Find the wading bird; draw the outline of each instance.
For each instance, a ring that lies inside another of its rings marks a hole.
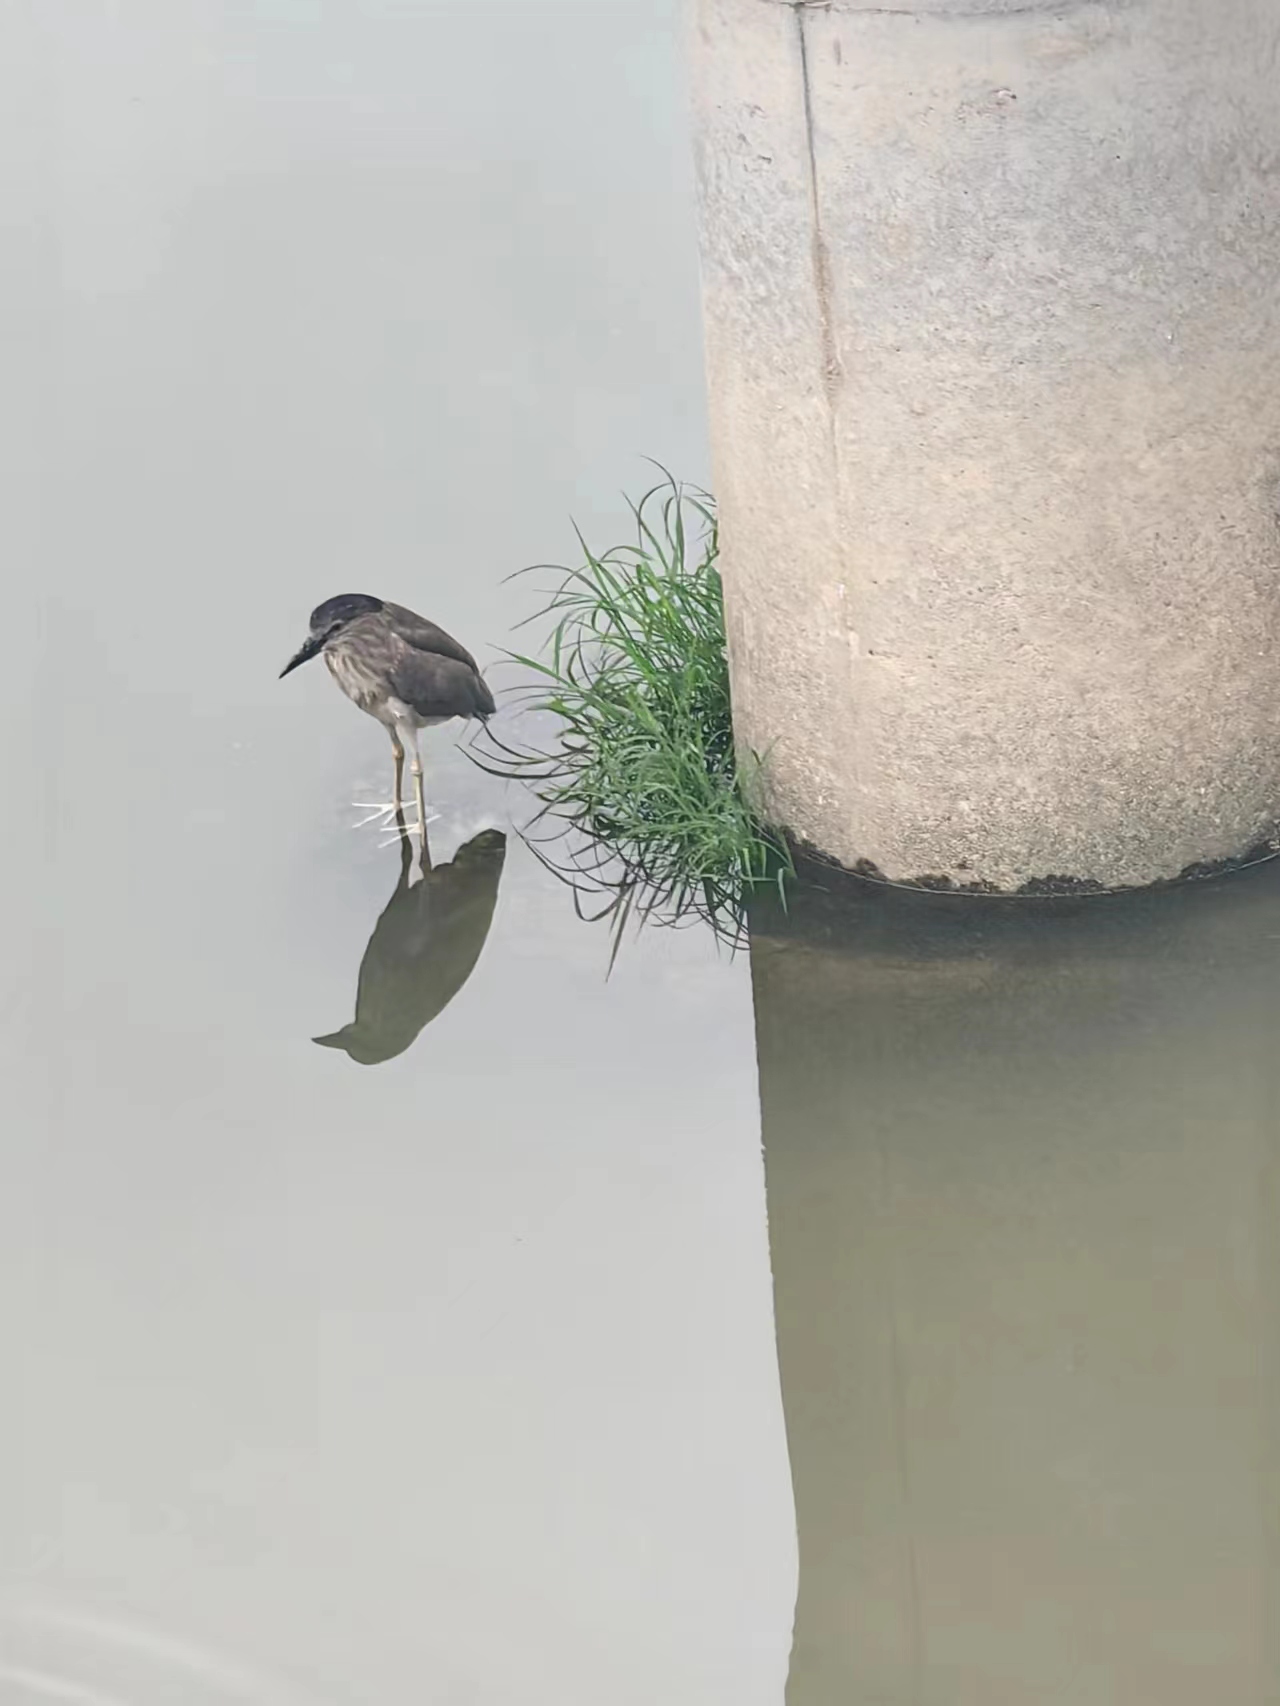
[[[402,814],[402,780],[406,746],[409,751],[424,859],[426,847],[426,812],[418,730],[456,718],[485,720],[496,711],[493,697],[472,656],[444,630],[406,608],[368,595],[346,593],[323,602],[311,613],[309,637],[281,672],[281,677],[320,653],[341,690],[359,707],[382,723],[391,736],[394,759],[394,810]]]

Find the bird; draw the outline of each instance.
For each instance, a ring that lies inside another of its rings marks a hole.
[[[484,830],[457,851],[450,862],[425,872],[421,881],[411,884],[413,856],[407,839],[401,841],[401,870],[395,891],[376,924],[359,968],[354,1020],[336,1032],[312,1039],[323,1047],[343,1050],[359,1065],[377,1065],[403,1053],[456,996],[468,980],[484,948],[496,906],[506,851],[506,834],[493,828]]]
[[[403,830],[402,784],[405,750],[409,750],[424,861],[426,857],[426,816],[422,764],[417,740],[419,729],[459,718],[486,721],[496,710],[494,698],[472,655],[440,627],[403,606],[370,595],[347,593],[327,599],[311,612],[308,637],[280,673],[280,680],[314,656],[323,655],[331,675],[350,700],[384,725],[390,734],[394,759],[394,809]]]

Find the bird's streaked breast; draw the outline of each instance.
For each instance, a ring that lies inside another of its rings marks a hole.
[[[327,667],[344,694],[362,709],[372,715],[380,717],[385,704],[385,690],[378,675],[365,661],[358,650],[345,644],[340,639],[325,648],[324,656]]]

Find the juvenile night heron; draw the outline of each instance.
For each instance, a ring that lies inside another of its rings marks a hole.
[[[496,711],[494,699],[472,656],[444,630],[406,608],[368,595],[346,593],[323,602],[311,613],[309,637],[281,672],[281,677],[320,653],[339,686],[355,704],[382,723],[390,734],[394,758],[394,808],[402,814],[402,780],[406,746],[409,751],[424,859],[426,847],[426,815],[418,730],[456,718],[485,720]]]

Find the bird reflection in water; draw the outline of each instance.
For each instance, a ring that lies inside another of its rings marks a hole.
[[[345,1050],[359,1065],[376,1065],[401,1055],[456,996],[472,973],[485,944],[495,908],[506,849],[505,833],[488,828],[459,849],[450,863],[433,867],[425,856],[420,881],[411,882],[414,863],[411,842],[401,839],[401,870],[395,891],[379,918],[360,964],[354,1021],[334,1033],[312,1039],[323,1047]]]

